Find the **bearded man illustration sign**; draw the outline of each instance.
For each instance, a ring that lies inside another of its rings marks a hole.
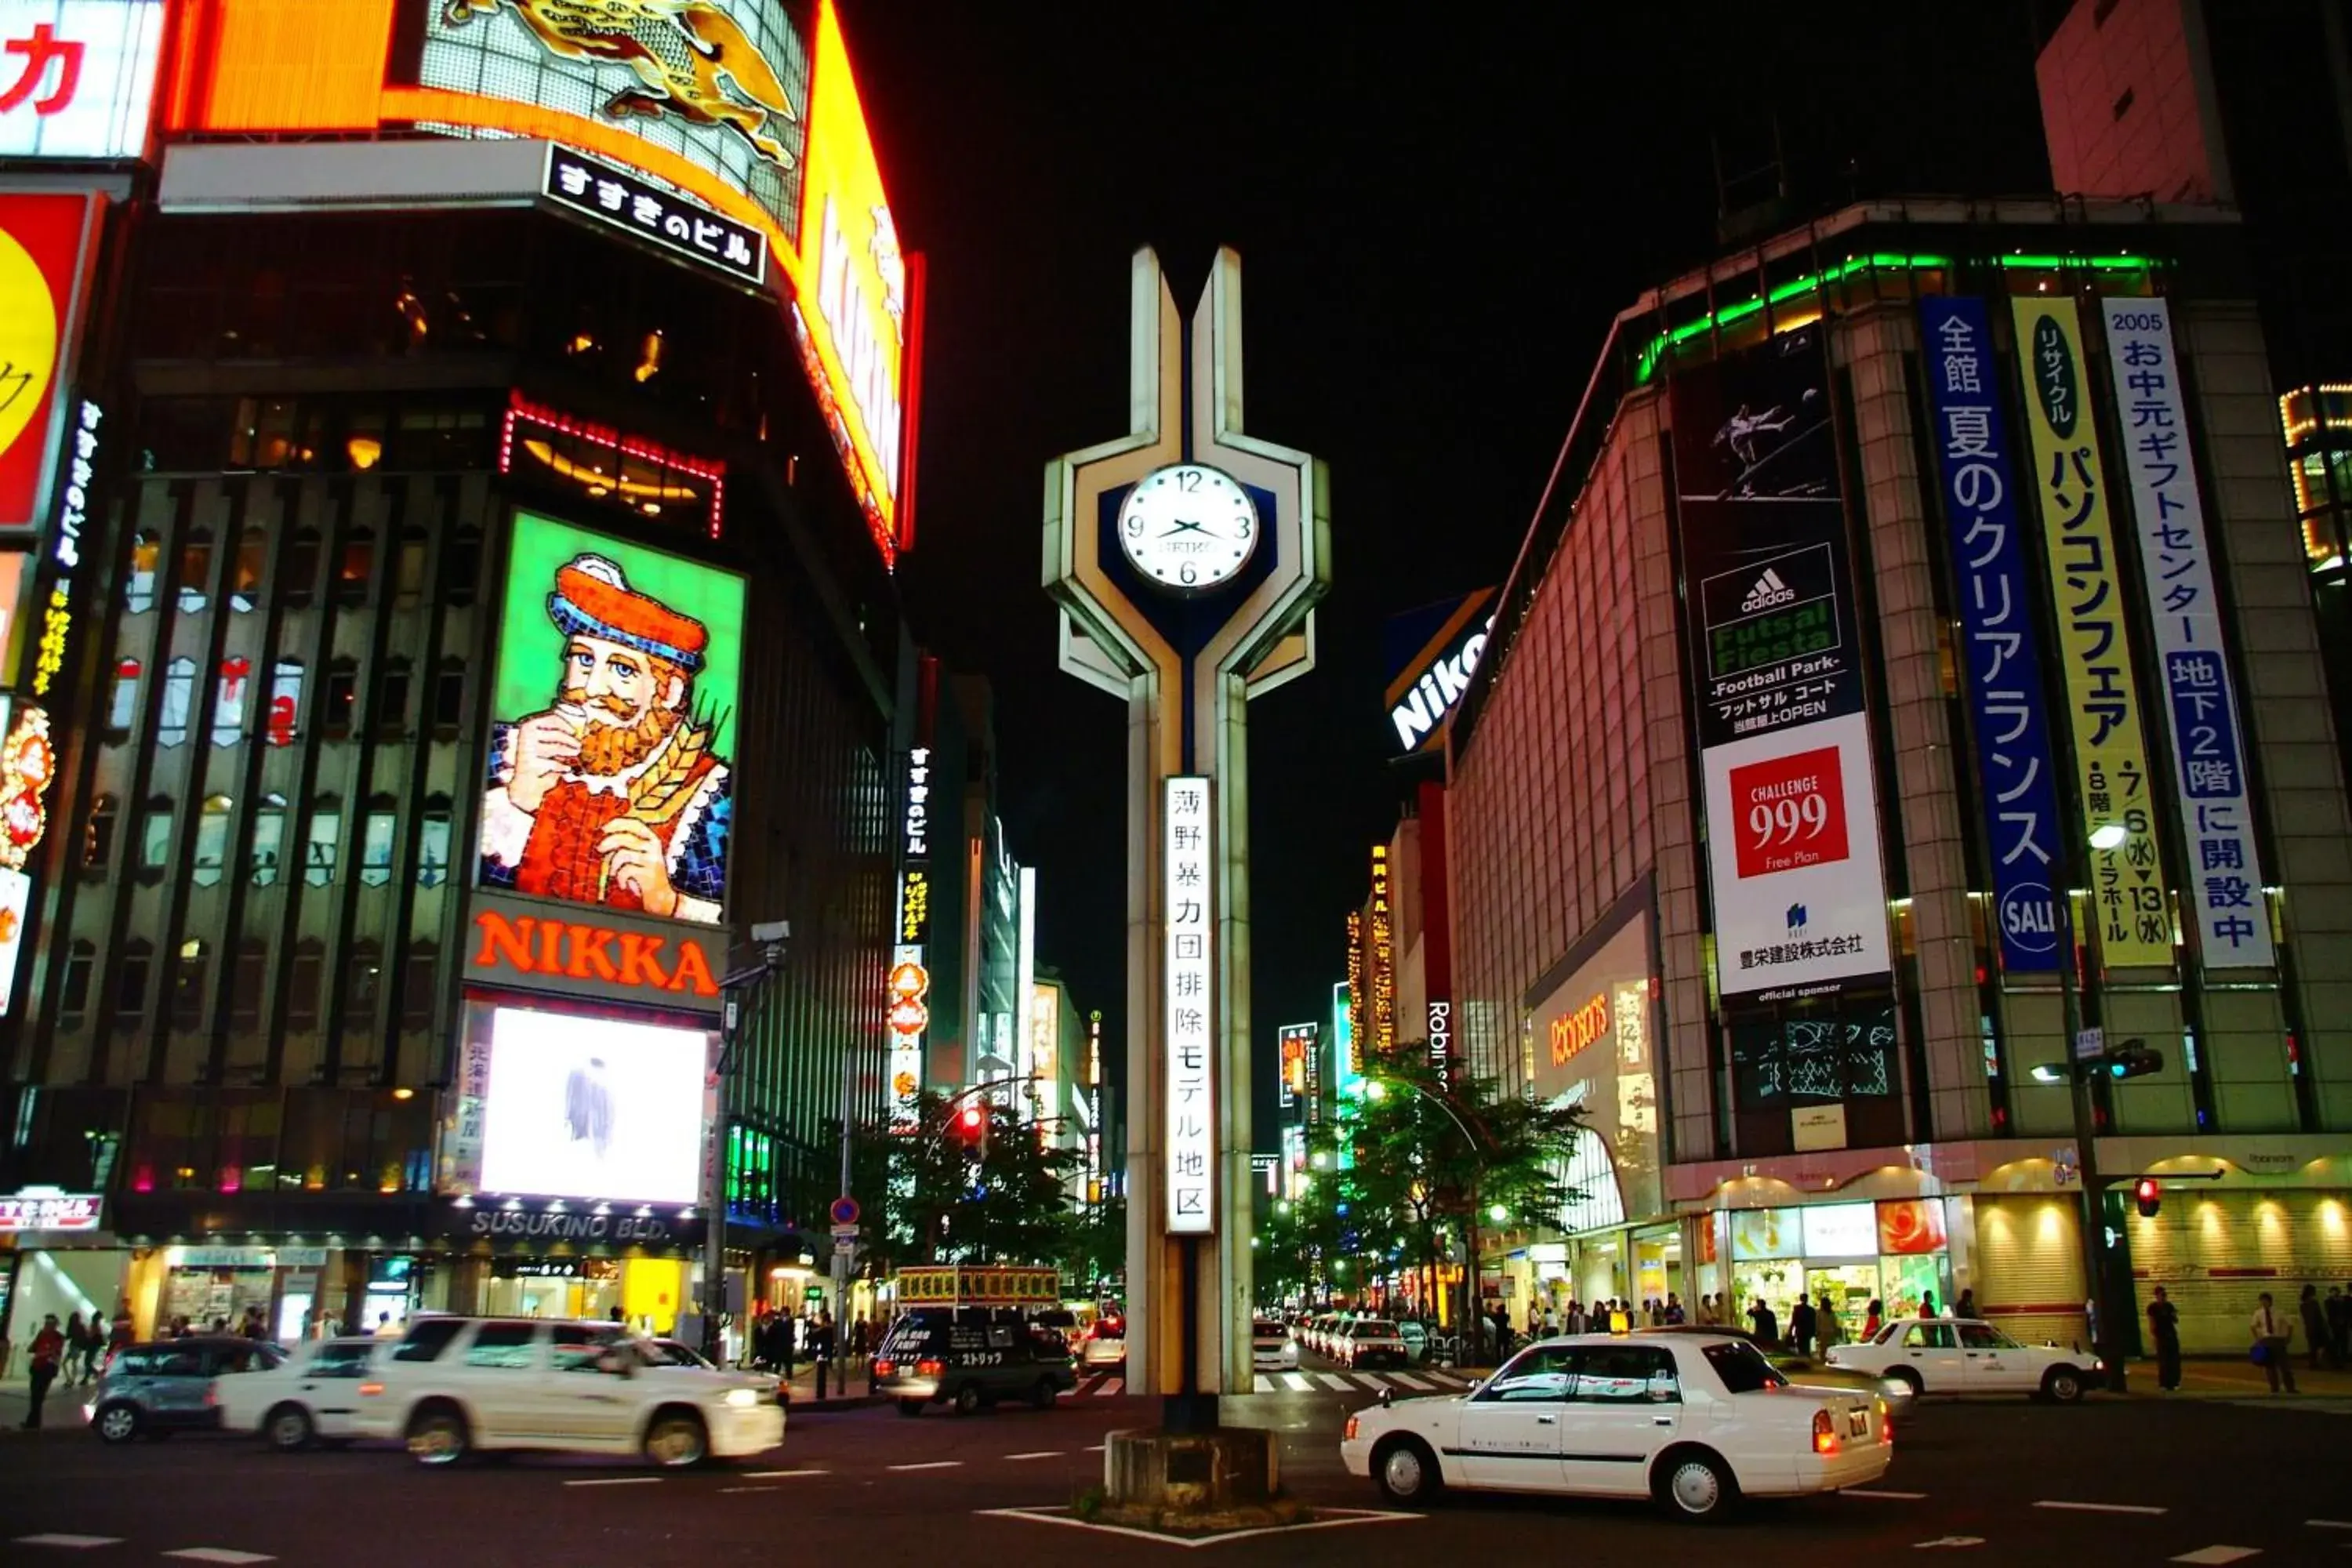
[[[736,575],[525,512],[517,517],[494,694],[495,718],[479,842],[481,885],[520,894],[715,924],[722,920],[732,813],[730,729],[738,684],[744,587]]]

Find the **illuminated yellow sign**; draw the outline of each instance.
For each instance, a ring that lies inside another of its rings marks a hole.
[[[2091,864],[2091,899],[2101,961],[2107,966],[2167,966],[2172,962],[2171,921],[2150,801],[2150,778],[2115,546],[2076,306],[2070,297],[2017,296],[2011,300],[2053,598],[2057,612],[2067,710],[2074,734],[2084,842],[2072,847]],[[2121,829],[2120,841],[2100,847],[2101,829]]]

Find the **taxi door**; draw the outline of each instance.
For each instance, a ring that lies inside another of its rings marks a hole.
[[[1966,1385],[1969,1392],[2032,1392],[2039,1387],[2039,1369],[2027,1349],[1988,1323],[1964,1322],[1956,1325],[1964,1354]]]
[[[1903,1333],[1889,1369],[1907,1367],[1918,1376],[1924,1392],[1952,1394],[1962,1392],[1967,1384],[1966,1362],[1960,1350],[1953,1323],[1946,1321],[1921,1321],[1912,1323]]]
[[[1565,1347],[1538,1346],[1521,1353],[1462,1405],[1455,1458],[1465,1486],[1524,1491],[1558,1491],[1563,1487],[1560,1462],[1563,1418],[1575,1374],[1576,1352]]]
[[[1673,1350],[1662,1345],[1624,1344],[1589,1348],[1584,1353],[1564,1417],[1563,1480],[1568,1490],[1591,1495],[1639,1496],[1647,1494],[1651,1458],[1675,1437],[1683,1407]]]

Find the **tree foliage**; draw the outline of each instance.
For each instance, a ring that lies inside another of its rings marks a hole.
[[[1022,1123],[1013,1110],[971,1098],[957,1103],[928,1091],[918,1101],[915,1127],[904,1133],[872,1128],[856,1138],[853,1153],[854,1184],[866,1211],[864,1246],[866,1260],[882,1273],[908,1264],[961,1261],[1068,1266],[1082,1238],[1081,1216],[1071,1197],[1071,1181],[1082,1160],[1076,1151],[1046,1145],[1034,1123]],[[987,1116],[986,1137],[976,1150],[955,1125],[958,1113],[977,1103]]]

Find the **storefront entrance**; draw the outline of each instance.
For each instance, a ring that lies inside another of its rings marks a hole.
[[[622,1265],[614,1259],[555,1260],[495,1259],[484,1289],[484,1311],[488,1315],[558,1319],[606,1319],[622,1304]]]

